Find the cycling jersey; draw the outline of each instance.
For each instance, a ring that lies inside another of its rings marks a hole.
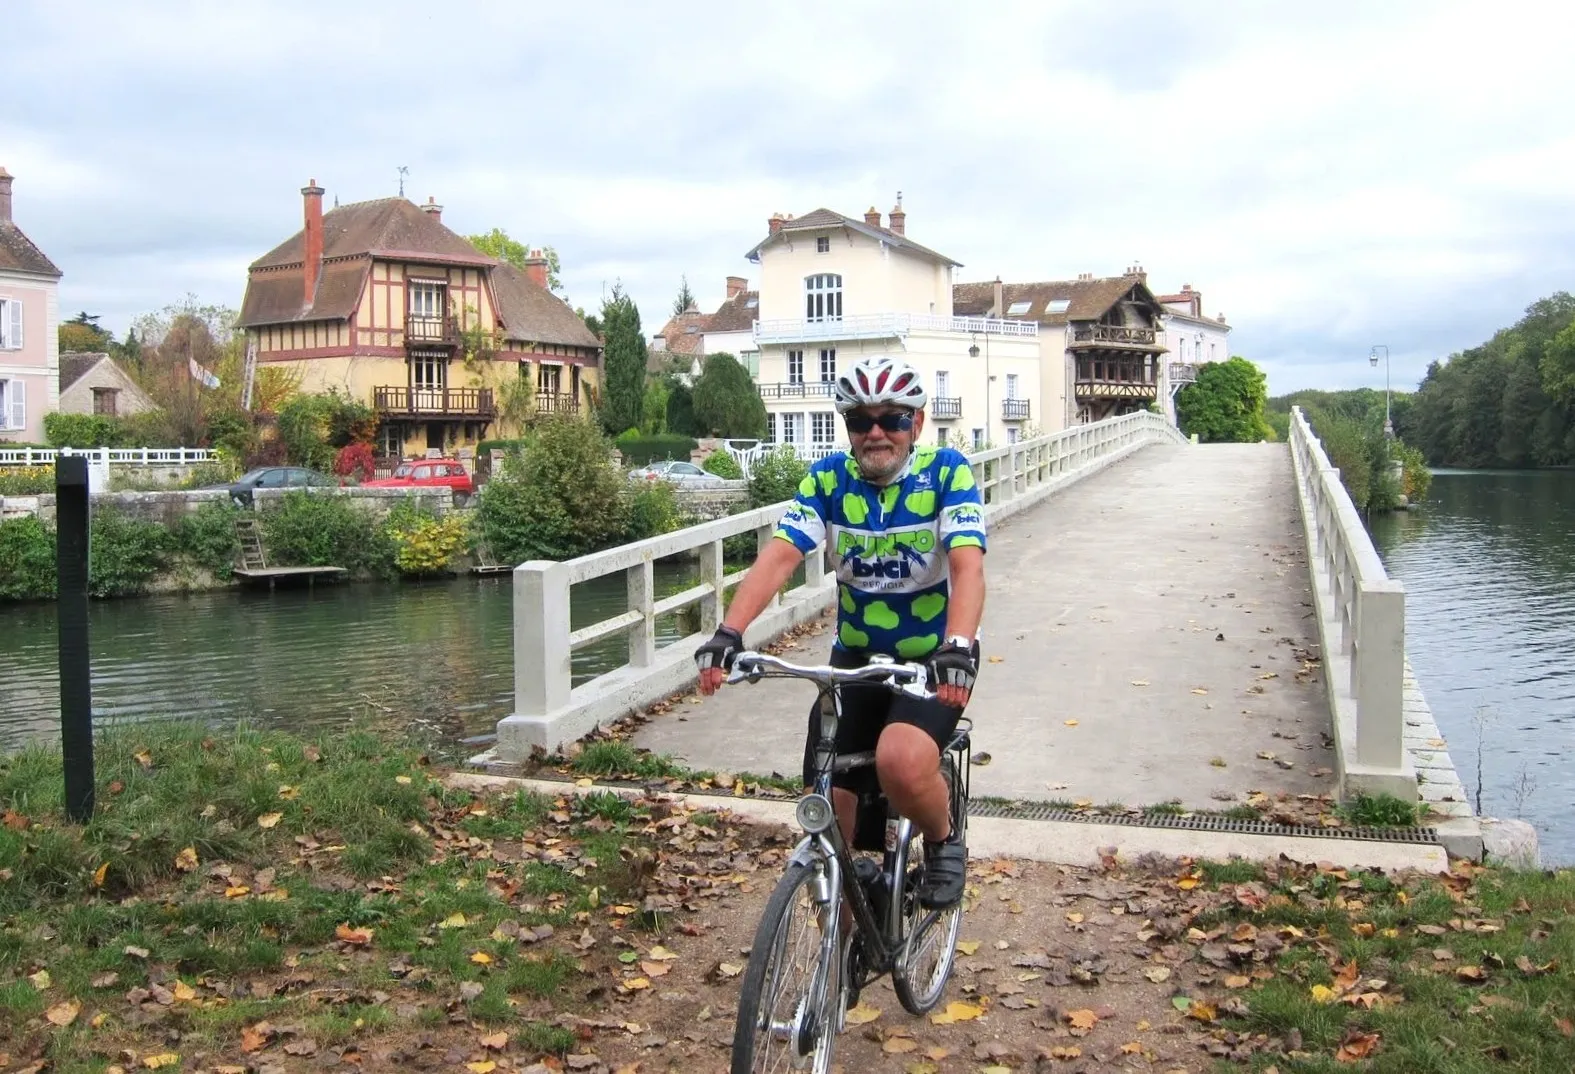
[[[902,472],[887,486],[870,485],[858,475],[857,462],[844,452],[816,461],[800,485],[795,501],[785,513],[774,536],[789,541],[806,554],[826,540],[840,592],[836,648],[887,654],[904,660],[924,657],[941,643],[945,630],[949,583],[948,550],[964,546],[986,547],[983,504],[966,456],[952,448],[917,447]]]

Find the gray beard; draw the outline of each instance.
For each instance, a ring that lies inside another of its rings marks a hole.
[[[862,456],[856,453],[855,458],[858,463],[861,477],[870,484],[883,485],[899,472],[907,461],[907,455],[899,452],[893,451],[890,464],[878,469],[873,467],[866,463]]]

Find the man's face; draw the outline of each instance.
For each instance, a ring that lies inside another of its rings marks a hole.
[[[846,417],[852,451],[864,478],[875,483],[882,483],[893,477],[903,466],[923,427],[924,412],[888,405],[861,407],[849,412]],[[911,416],[911,427],[906,430],[890,430],[882,427],[879,420],[887,415],[888,424],[897,416]],[[875,419],[868,431],[858,432],[853,426],[865,423],[863,419]]]

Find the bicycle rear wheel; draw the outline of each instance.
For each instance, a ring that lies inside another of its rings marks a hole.
[[[829,1074],[837,1029],[842,980],[837,898],[825,903],[816,902],[822,872],[809,864],[790,864],[766,905],[752,945],[740,991],[731,1067],[732,1074],[768,1074],[779,1071],[811,1069],[815,1074]]]
[[[945,910],[933,911],[920,906],[917,893],[924,878],[922,834],[915,828],[907,845],[898,848],[897,872],[902,878],[902,944],[892,973],[893,987],[901,1005],[911,1014],[922,1015],[933,1009],[942,997],[955,963],[956,946],[963,914],[962,903]],[[959,792],[952,757],[942,758],[942,772],[948,784],[952,806],[952,824],[966,837],[967,802]]]

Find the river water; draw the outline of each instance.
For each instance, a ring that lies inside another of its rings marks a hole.
[[[450,740],[490,732],[512,708],[512,590],[509,576],[410,584],[348,584],[276,591],[225,591],[90,602],[90,624],[95,724],[183,715],[202,717],[220,726],[240,721],[298,731],[363,721]],[[58,736],[57,620],[55,604],[0,605],[0,751],[32,738]],[[628,609],[622,573],[574,587],[571,596],[573,627],[578,628]],[[627,662],[627,643],[620,635],[575,652],[573,662],[575,684]],[[661,562],[655,571],[658,597],[685,588],[693,568]],[[658,618],[658,645],[680,637],[675,615]]]
[[[1575,472],[1495,472],[1436,471],[1429,497],[1419,510],[1375,517],[1374,539],[1391,575],[1405,582],[1407,593],[1407,652],[1467,791],[1474,797],[1480,772],[1482,814],[1527,819],[1538,829],[1545,864],[1575,864],[1575,814],[1569,804],[1575,792]]]

